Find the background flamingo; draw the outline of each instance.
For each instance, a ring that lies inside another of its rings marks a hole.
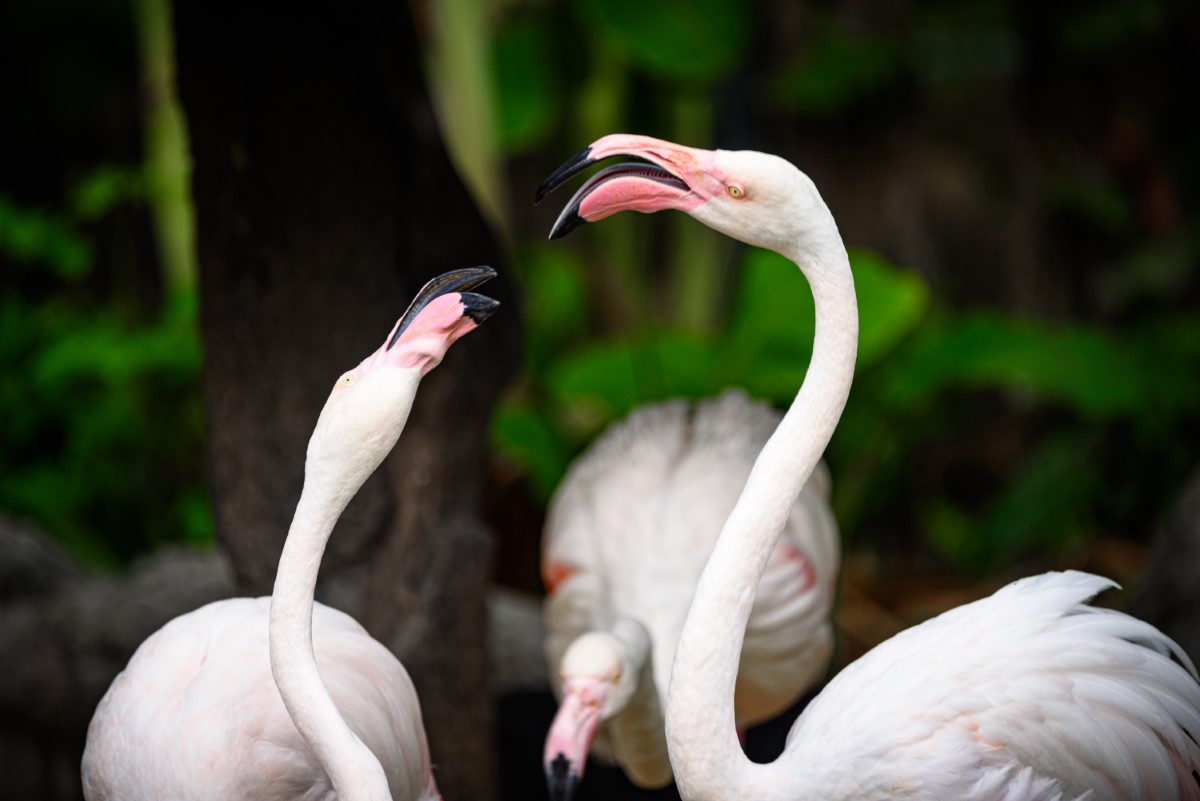
[[[549,190],[598,159],[625,153],[651,162],[610,166],[586,182],[559,217],[551,237],[622,210],[682,209],[719,232],[791,257],[809,281],[816,307],[816,339],[807,376],[791,407],[765,445],[706,565],[680,638],[667,703],[667,738],[678,787],[686,799],[990,799],[1012,801],[1200,799],[1200,689],[1194,668],[1175,644],[1147,623],[1085,604],[1109,582],[1083,573],[1046,574],[1014,583],[987,599],[950,611],[880,645],[837,676],[792,727],[783,756],[769,765],[755,765],[742,754],[735,733],[734,693],[740,647],[758,581],[796,496],[829,441],[849,393],[857,347],[857,307],[849,261],[832,216],[808,177],[779,157],[760,153],[697,150],[643,137],[612,135],[594,143],[552,175],[543,188]]]
[[[83,764],[83,788],[88,801],[154,799],[386,799],[438,799],[416,693],[401,663],[349,616],[313,601],[317,573],[328,538],[342,510],[395,444],[405,424],[421,378],[441,361],[450,345],[492,314],[496,301],[466,291],[496,275],[486,266],[446,273],[426,285],[376,352],[339,378],[319,418],[308,447],[304,486],[280,561],[273,596],[218,601],[175,619],[145,641],[102,699],[91,722]]]
[[[569,799],[582,774],[593,736],[602,756],[619,764],[635,785],[660,788],[672,780],[661,711],[677,641],[702,568],[761,448],[780,419],[778,413],[735,389],[696,404],[678,400],[642,407],[611,428],[574,462],[551,503],[543,543],[543,575],[549,594],[545,607],[547,657],[560,706],[545,743],[544,765],[552,799]],[[829,474],[820,464],[792,506],[781,541],[774,550],[759,584],[741,655],[736,693],[737,724],[740,728],[775,716],[792,704],[826,670],[833,642],[829,616],[839,554],[838,532],[829,505]]]

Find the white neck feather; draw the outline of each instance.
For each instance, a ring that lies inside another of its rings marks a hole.
[[[795,499],[827,446],[847,399],[854,370],[858,332],[857,305],[849,260],[831,214],[821,205],[824,217],[783,253],[797,263],[813,291],[816,313],[813,355],[804,382],[785,417],[762,450],[702,574],[678,645],[668,695],[666,726],[668,745],[682,797],[690,801],[729,801],[736,798],[753,798],[757,801],[794,801],[797,777],[782,758],[768,765],[753,764],[744,754],[737,739],[734,710],[734,689],[745,628],[759,579]]]
[[[612,733],[613,750],[625,772],[632,782],[640,787],[655,788],[664,786],[670,782],[672,773],[666,745],[662,704],[654,676],[651,654],[652,644],[646,628],[639,622],[629,619],[620,619],[614,625],[610,632],[624,645],[625,655],[623,668],[634,682],[629,695],[618,712],[610,717],[607,724]]]
[[[270,657],[274,678],[291,718],[329,776],[339,801],[387,801],[392,798],[381,763],[346,724],[322,681],[313,650],[312,621],[315,586],[322,557],[330,535],[344,508],[394,445],[407,418],[420,378],[416,371],[393,371],[370,376],[372,386],[354,387],[355,397],[330,397],[309,446],[304,488],[280,559],[272,598],[270,624]]]

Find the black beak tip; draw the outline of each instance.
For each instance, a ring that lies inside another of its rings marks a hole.
[[[538,204],[544,197],[573,176],[584,169],[592,163],[590,146],[581,151],[564,163],[545,179],[535,192],[534,199],[534,205]]]
[[[547,766],[546,775],[550,801],[571,801],[578,785],[579,779],[579,774],[575,772],[564,754],[559,753]]]
[[[491,298],[471,292],[465,292],[460,295],[464,310],[463,314],[473,320],[477,325],[481,323],[493,314],[499,306],[499,302]]]
[[[573,231],[577,228],[587,223],[587,220],[580,216],[574,208],[565,210],[556,222],[551,231],[548,238],[550,240],[560,239]]]
[[[474,268],[480,277],[479,283],[492,279],[498,275],[497,271],[492,267],[488,265],[480,265]]]

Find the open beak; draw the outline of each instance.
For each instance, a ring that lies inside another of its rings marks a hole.
[[[419,292],[387,338],[384,351],[392,349],[412,322],[435,299],[451,293],[460,293],[464,317],[468,318],[477,325],[489,317],[499,307],[499,301],[468,291],[484,283],[497,275],[496,271],[487,265],[446,272],[428,281]]]
[[[550,239],[560,238],[584,223],[599,220],[625,209],[648,213],[666,209],[692,210],[708,201],[716,191],[722,191],[716,176],[713,151],[695,149],[649,137],[614,133],[598,140],[563,164],[544,181],[535,194],[535,203],[577,174],[598,161],[619,155],[633,156],[644,160],[617,164],[595,173],[574,195],[560,214],[549,235]]]
[[[544,766],[550,801],[570,801],[582,776],[591,745],[601,721],[601,709],[606,703],[613,686],[610,682],[597,679],[573,679],[564,685],[563,698],[547,736],[544,751]]]

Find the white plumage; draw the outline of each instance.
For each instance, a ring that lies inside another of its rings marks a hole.
[[[607,431],[573,463],[551,503],[543,544],[543,571],[551,591],[546,604],[547,660],[560,684],[567,648],[585,632],[608,632],[623,618],[640,622],[651,639],[652,705],[665,698],[675,646],[701,570],[762,446],[781,416],[765,404],[753,402],[741,390],[727,390],[716,398],[694,403],[677,400],[641,407]],[[828,504],[830,481],[822,464],[797,499],[780,542],[760,582],[741,659],[737,694],[738,726],[766,720],[784,710],[821,677],[828,663],[833,640],[829,617],[839,557],[838,532]],[[603,726],[596,742],[599,754],[623,764],[633,781],[654,787],[670,780],[665,748],[654,749],[653,741],[663,742],[661,715],[655,725],[652,710],[645,725],[632,727],[646,739],[614,750],[612,740],[631,727]],[[611,709],[602,713],[606,719],[623,710]]]
[[[449,272],[427,283],[377,351],[337,380],[321,412],[307,449],[304,485],[280,559],[272,597],[221,600],[174,619],[148,638],[114,681],[93,714],[82,763],[83,791],[88,801],[336,801],[439,801],[417,695],[400,661],[348,615],[313,602],[318,570],[327,542],[345,506],[393,448],[405,426],[421,379],[441,361],[450,346],[494,311],[497,302],[465,291],[496,275],[489,267]]]
[[[1200,801],[1200,685],[1194,668],[1179,648],[1153,627],[1126,615],[1087,606],[1089,599],[1113,583],[1081,572],[1054,573],[1018,581],[984,600],[952,610],[880,645],[837,676],[795,722],[782,755],[770,764],[753,764],[743,754],[734,733],[739,659],[758,584],[797,496],[828,443],[849,395],[858,343],[858,313],[851,266],[834,219],[810,179],[788,162],[765,153],[697,150],[654,139],[617,134],[597,141],[548,180],[542,193],[593,161],[617,154],[636,155],[651,163],[610,167],[584,185],[558,219],[554,234],[625,209],[647,212],[674,207],[741,241],[775,250],[792,260],[809,281],[816,311],[814,348],[808,371],[792,405],[762,448],[700,576],[674,660],[666,710],[668,748],[678,787],[686,801],[961,801]]]
[[[1200,785],[1191,773],[1200,766],[1200,689],[1193,666],[1179,648],[1156,628],[1127,615],[1086,605],[1091,598],[1115,583],[1084,572],[1049,573],[1016,581],[984,599],[954,609],[891,638],[839,673],[808,706],[790,733],[781,763],[787,763],[795,798],[854,799],[976,799],[980,801],[1069,801],[1090,797],[1094,801],[1200,799]]]
[[[85,793],[89,799],[208,799],[274,801],[328,801],[336,797],[324,770],[290,718],[272,677],[268,649],[270,597],[229,599],[212,603],[172,620],[142,644],[100,702],[88,733],[89,751],[84,764]],[[436,791],[423,785],[431,767],[416,692],[402,664],[350,616],[321,604],[313,605],[313,643],[323,681],[350,728],[380,760],[395,798],[436,799]]]

